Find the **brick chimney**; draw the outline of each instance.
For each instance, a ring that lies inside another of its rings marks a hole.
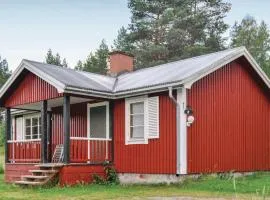
[[[124,52],[120,51],[114,51],[109,54],[108,65],[108,74],[112,76],[116,76],[124,72],[128,72],[133,71],[133,66],[134,56]]]

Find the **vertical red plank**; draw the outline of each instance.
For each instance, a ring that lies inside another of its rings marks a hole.
[[[116,100],[114,108],[114,156],[115,166],[118,172],[135,173],[153,173],[176,174],[176,139],[175,106],[169,97],[167,93],[161,93],[163,94],[158,94],[160,102],[160,139],[150,139],[147,145],[125,145],[125,100]]]
[[[29,72],[24,78],[18,86],[14,90],[5,101],[5,106],[8,107],[12,107],[23,104],[37,102],[42,100],[54,98],[62,96],[62,94],[57,93],[57,89],[52,86],[48,83],[44,81],[40,78],[33,74]],[[45,91],[47,90],[51,91],[48,93]]]

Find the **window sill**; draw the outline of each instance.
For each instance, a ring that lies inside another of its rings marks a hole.
[[[127,145],[136,144],[148,144],[148,139],[130,139],[128,140],[127,140],[125,144]]]

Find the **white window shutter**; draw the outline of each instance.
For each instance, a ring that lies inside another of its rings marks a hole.
[[[148,100],[148,117],[147,115],[148,121],[148,138],[159,138],[159,97],[157,96],[153,97],[149,97]]]

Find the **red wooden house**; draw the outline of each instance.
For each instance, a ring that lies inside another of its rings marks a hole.
[[[233,171],[243,172],[252,171],[269,170],[270,166],[269,113],[270,105],[269,93],[270,81],[244,47],[228,50],[165,64],[149,68],[133,71],[133,57],[121,52],[111,53],[107,76],[68,69],[24,59],[0,91],[0,105],[6,108],[6,163],[5,178],[7,182],[19,180],[22,176],[29,176],[30,170],[38,170],[37,163],[50,163],[57,145],[63,145],[63,166],[61,165],[59,175],[61,184],[73,184],[79,181],[91,181],[93,173],[102,174],[103,170],[102,162],[107,161],[115,167],[122,182],[159,181],[176,181],[181,175]]]

